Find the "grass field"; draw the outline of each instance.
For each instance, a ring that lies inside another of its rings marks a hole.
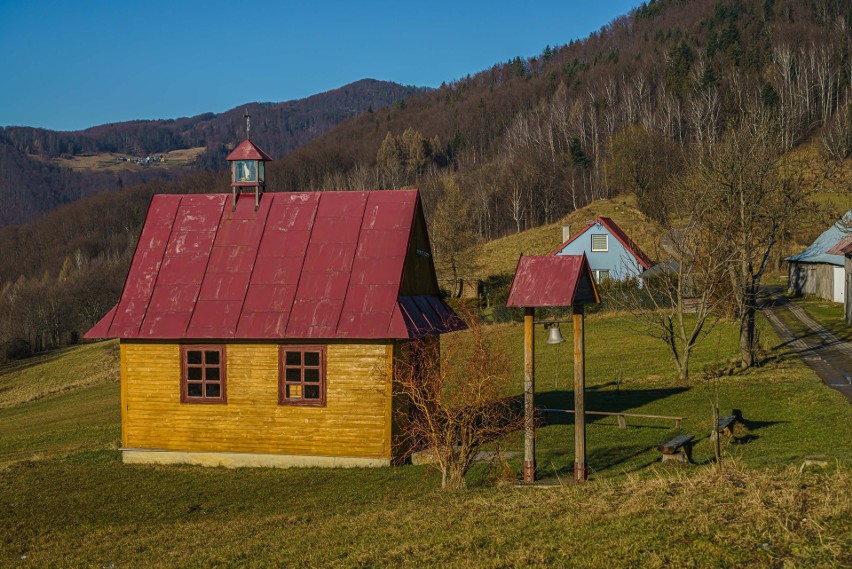
[[[421,466],[378,469],[236,469],[122,465],[119,456],[118,386],[107,362],[115,362],[115,342],[94,343],[0,371],[0,567],[136,567],[452,565],[456,566],[699,567],[852,567],[852,408],[795,359],[773,348],[778,342],[768,325],[761,328],[768,355],[761,367],[744,373],[720,374],[719,393],[722,409],[741,408],[750,428],[738,444],[724,444],[723,472],[718,474],[707,439],[716,370],[727,370],[736,346],[735,328],[723,325],[698,349],[693,380],[677,384],[662,344],[638,333],[628,317],[597,313],[587,318],[587,408],[687,416],[680,431],[697,435],[694,466],[661,464],[653,446],[677,433],[670,421],[632,420],[621,430],[611,418],[593,418],[588,427],[588,461],[593,479],[586,485],[557,484],[570,478],[573,447],[571,420],[542,427],[538,434],[539,474],[556,484],[548,488],[520,488],[508,483],[500,466],[479,465],[468,477],[469,490],[455,493],[440,492],[438,476]],[[538,329],[536,350],[538,403],[552,408],[571,406],[569,344],[545,345],[544,330]],[[511,354],[520,392],[521,328],[516,325],[488,326],[488,334]],[[798,473],[804,455],[825,454],[830,467]],[[520,434],[505,443],[508,449],[520,449]],[[509,462],[516,476],[520,471],[519,458]]]

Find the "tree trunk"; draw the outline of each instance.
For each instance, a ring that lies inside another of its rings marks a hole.
[[[466,485],[464,477],[465,469],[460,465],[451,463],[442,469],[442,489],[451,490],[457,490],[464,489]]]
[[[690,353],[691,349],[686,345],[682,351],[681,358],[679,365],[679,381],[684,382],[688,379],[689,367],[689,361]]]
[[[743,312],[741,316],[740,335],[740,345],[741,367],[745,368],[753,366],[755,362],[755,318],[756,314],[755,299],[755,295],[753,291],[749,290],[746,294],[744,300]]]
[[[712,437],[714,448],[714,452],[717,468],[721,473],[722,464],[722,460],[720,440],[718,429],[719,414],[718,397],[718,382],[716,388],[715,399],[712,403],[712,413],[713,437]]]

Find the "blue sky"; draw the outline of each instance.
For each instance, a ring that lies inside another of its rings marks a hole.
[[[540,53],[544,47],[582,38],[641,3],[640,0],[505,2],[501,0],[458,2],[316,2],[162,1],[126,2],[0,0],[0,125],[26,125],[67,131],[122,120],[169,118],[224,111],[250,101],[282,101],[301,98],[367,77],[401,83],[434,87],[517,56],[527,57]]]

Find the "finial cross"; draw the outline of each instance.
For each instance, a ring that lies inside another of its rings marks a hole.
[[[246,139],[250,139],[250,115],[247,108],[246,107],[244,117],[246,121]]]

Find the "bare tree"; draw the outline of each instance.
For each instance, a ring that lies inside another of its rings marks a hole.
[[[757,345],[755,322],[758,292],[772,252],[785,229],[802,209],[805,198],[802,183],[805,166],[782,161],[783,151],[778,127],[763,114],[747,114],[737,127],[729,129],[720,142],[711,148],[690,174],[691,183],[698,194],[704,196],[713,209],[707,221],[708,235],[728,245],[730,261],[726,273],[730,281],[735,307],[740,320],[740,357],[743,368],[754,365]]]
[[[713,329],[722,317],[724,298],[721,292],[727,282],[726,272],[731,253],[724,240],[710,233],[707,223],[708,216],[713,214],[711,203],[705,196],[696,192],[686,177],[681,177],[668,186],[665,192],[670,217],[676,221],[658,243],[656,257],[662,261],[642,280],[642,287],[615,289],[615,304],[627,310],[637,318],[647,334],[661,340],[667,345],[680,381],[686,380],[689,375],[690,358],[694,349]]]
[[[477,454],[486,446],[497,443],[506,436],[522,427],[523,416],[518,405],[508,396],[514,388],[506,350],[500,349],[499,338],[486,338],[477,319],[466,315],[468,331],[444,336],[443,344],[435,336],[412,341],[401,350],[394,364],[395,389],[397,397],[409,404],[398,409],[397,423],[403,426],[401,438],[394,442],[410,454],[420,449],[428,464],[441,472],[442,489],[459,489],[465,486],[465,475],[477,459]],[[440,349],[441,357],[435,357]]]
[[[829,122],[822,135],[822,143],[824,152],[831,160],[841,161],[852,156],[852,96],[835,112],[833,119]]]
[[[611,138],[609,142],[609,157],[605,164],[609,181],[617,188],[634,192],[637,198],[639,208],[642,212],[658,221],[665,219],[667,201],[660,194],[668,178],[678,172],[682,161],[680,149],[677,145],[657,131],[651,132],[638,124],[624,129]]]
[[[523,199],[523,193],[518,183],[516,182],[512,184],[512,188],[510,196],[510,214],[516,225],[516,232],[520,234],[521,226],[521,222],[524,216],[525,210]]]

